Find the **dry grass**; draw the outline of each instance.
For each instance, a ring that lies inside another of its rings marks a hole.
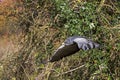
[[[9,32],[11,28],[8,28],[7,32],[9,33],[4,33],[4,34],[0,39],[0,56],[2,57],[0,63],[0,79],[5,80],[57,80],[79,80],[77,79],[84,80],[95,80],[99,79],[104,80],[119,80],[120,73],[119,75],[120,70],[119,65],[120,67],[120,60],[119,54],[120,50],[119,46],[119,39],[120,35],[119,34],[119,29],[118,31],[114,25],[114,27],[107,25],[106,26],[107,22],[103,20],[100,20],[101,24],[105,27],[101,27],[104,29],[99,30],[95,37],[97,36],[96,40],[98,40],[100,44],[104,47],[101,50],[81,51],[74,55],[63,59],[60,61],[53,63],[46,62],[48,61],[50,57],[59,46],[65,39],[67,37],[68,32],[63,28],[52,26],[51,28],[51,22],[52,22],[57,18],[55,17],[53,21],[51,21],[50,14],[51,16],[50,10],[51,12],[52,4],[48,0],[44,2],[44,0],[41,0],[44,5],[39,7],[37,3],[36,5],[36,1],[33,1],[32,8],[37,9],[39,14],[37,17],[33,17],[33,13],[31,9],[29,2],[28,5],[29,8],[25,9],[21,15],[17,15],[17,17],[12,18],[14,20],[11,20],[7,21],[7,28],[11,26],[11,22],[13,24],[12,26],[18,27],[19,25],[15,23],[23,21],[24,22],[31,22],[31,23],[28,29],[28,32],[22,34],[22,32],[17,31],[16,27],[15,29],[16,33],[11,35]],[[6,25],[6,22],[5,15],[2,15],[0,19],[3,28]],[[110,23],[109,20],[109,16],[105,17],[104,15],[100,14],[102,16]],[[99,11],[101,11],[104,6],[100,5]],[[32,16],[32,20],[28,18]],[[0,30],[4,32],[2,27]],[[10,15],[9,19],[12,19]],[[117,27],[118,29],[119,24],[115,24],[118,25]],[[101,2],[106,0],[104,0],[101,0]],[[10,12],[8,11],[7,15]],[[5,27],[4,30],[7,30]],[[49,5],[47,4],[50,3]]]
[[[20,34],[19,31],[17,32],[17,28],[15,27],[17,23],[18,20],[16,14],[19,14],[16,12],[20,11],[20,7],[15,8],[17,7],[16,6],[17,2],[21,2],[20,1],[20,0],[19,1],[11,0],[1,0],[0,5],[0,53],[1,57],[5,56],[10,55],[18,50],[17,47],[18,49],[17,40],[18,34]],[[20,5],[22,3],[19,3],[19,4]],[[16,31],[17,33],[15,33]]]
[[[19,42],[17,38],[19,36],[15,34],[16,35],[13,34],[11,35],[7,36],[9,35],[4,35],[0,37],[0,55],[1,59],[0,60],[7,58],[7,56],[11,55],[16,52],[17,52],[20,47],[19,45],[18,47],[18,42]]]

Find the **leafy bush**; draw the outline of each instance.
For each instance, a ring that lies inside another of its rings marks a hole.
[[[63,1],[65,0],[57,0],[59,1],[55,1],[56,9],[58,17],[57,24],[57,26],[62,27],[63,27],[67,30],[66,31],[70,32],[67,34],[72,35],[84,35],[89,36],[96,32],[97,27],[99,27],[98,22],[97,20],[98,16],[96,12],[96,10],[97,4],[95,4],[87,2],[82,3],[76,2],[72,7],[70,4],[69,0]]]

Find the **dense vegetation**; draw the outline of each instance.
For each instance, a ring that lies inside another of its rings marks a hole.
[[[34,1],[30,0],[24,0],[26,1],[21,1],[21,4],[19,4],[22,8],[23,9],[14,14],[15,16],[16,14],[17,21],[12,26],[14,26],[16,31],[21,31],[22,35],[18,37],[19,41],[16,42],[20,47],[18,51],[8,56],[0,62],[0,79],[3,80],[35,80],[33,79],[40,80],[119,80],[120,78],[120,28],[119,30],[120,24],[120,1],[118,0],[38,0]],[[83,51],[81,50],[77,53],[73,55],[63,59],[57,62],[51,63],[47,62],[54,52],[67,37],[71,36],[73,35],[78,35],[85,36],[91,39],[92,39],[100,44],[100,49],[96,49],[87,51]]]

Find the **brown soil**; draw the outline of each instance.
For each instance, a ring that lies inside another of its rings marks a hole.
[[[0,60],[6,57],[7,56],[11,55],[11,54],[16,52],[17,51],[19,47],[18,48],[17,43],[15,37],[18,37],[13,35],[11,36],[3,35],[5,36],[0,37]]]

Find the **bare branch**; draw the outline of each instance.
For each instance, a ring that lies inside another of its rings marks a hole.
[[[65,75],[66,74],[77,70],[81,68],[86,66],[88,64],[83,64],[85,65],[82,65],[78,67],[65,72],[61,73],[55,76],[57,77],[61,75]]]

